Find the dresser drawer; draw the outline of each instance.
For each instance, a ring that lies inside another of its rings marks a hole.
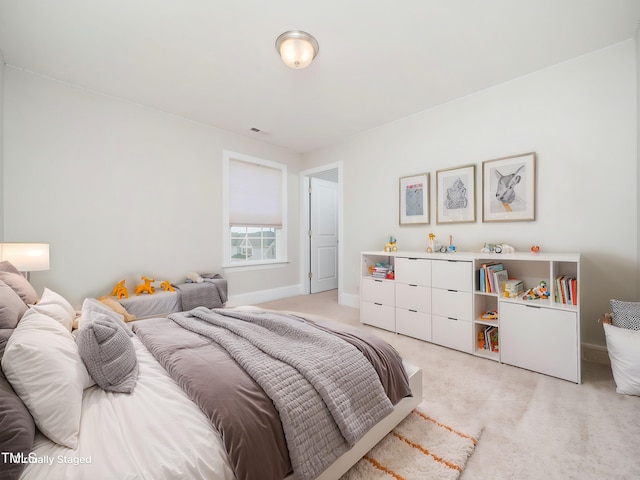
[[[426,286],[431,286],[431,260],[418,258],[396,258],[395,263],[395,280],[402,283]]]
[[[388,305],[394,305],[395,299],[395,290],[393,281],[363,278],[361,284],[361,301],[377,303]]]
[[[473,346],[472,342],[473,338],[473,323],[461,320],[456,320],[436,315],[432,315],[432,342],[443,346],[469,353],[473,352]]]
[[[473,276],[472,271],[473,269],[472,262],[455,260],[432,260],[432,281],[431,285],[435,288],[458,290],[470,292],[473,290]]]
[[[437,289],[432,289],[432,302],[431,313],[445,317],[451,317],[459,320],[472,321],[472,293],[460,291]]]
[[[395,303],[396,307],[423,312],[431,312],[431,288],[427,287],[400,283],[396,283],[395,288]]]
[[[387,330],[395,332],[395,307],[391,306],[368,302],[360,302],[360,319],[361,323],[370,325]]]
[[[396,308],[396,332],[405,335],[430,342],[432,338],[431,331],[431,316],[429,313],[419,312],[401,308]]]

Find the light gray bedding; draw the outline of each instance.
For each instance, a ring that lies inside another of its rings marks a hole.
[[[262,388],[273,401],[280,415],[294,473],[298,478],[310,480],[318,476],[324,469],[362,437],[372,426],[390,413],[393,407],[372,365],[358,349],[329,333],[316,328],[296,317],[268,312],[250,312],[197,308],[187,313],[175,313],[168,317],[187,330],[205,336],[222,346],[235,361],[239,363]]]

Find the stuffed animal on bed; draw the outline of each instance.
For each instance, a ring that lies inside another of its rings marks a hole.
[[[196,272],[188,272],[187,276],[186,274],[187,279],[194,283],[200,283],[204,282],[204,280],[201,275]]]
[[[166,293],[167,291],[171,292],[175,291],[174,287],[171,284],[168,280],[167,280],[160,282],[160,286]]]
[[[125,281],[124,279],[117,283],[112,292],[111,295],[116,297],[119,299],[123,298],[128,298],[128,291],[126,287],[125,286]]]
[[[154,287],[150,284],[155,281],[155,279],[142,276],[141,279],[142,279],[144,283],[137,286],[136,287],[135,292],[136,296],[138,296],[142,293],[154,294],[155,292],[155,287]]]

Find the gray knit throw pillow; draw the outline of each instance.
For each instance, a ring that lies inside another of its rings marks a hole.
[[[77,343],[80,355],[84,362],[89,373],[98,385],[106,391],[125,393],[131,393],[135,386],[138,375],[138,366],[135,348],[131,339],[123,327],[108,316],[98,314],[87,324],[80,328],[77,339]]]
[[[610,303],[613,315],[613,325],[617,327],[635,330],[640,330],[640,302],[628,302],[612,299]]]

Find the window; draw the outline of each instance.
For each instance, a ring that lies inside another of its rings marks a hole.
[[[223,161],[225,176],[224,190],[225,208],[225,226],[224,230],[225,264],[228,267],[286,262],[285,240],[286,236],[286,165],[268,161],[232,152],[225,151]]]

